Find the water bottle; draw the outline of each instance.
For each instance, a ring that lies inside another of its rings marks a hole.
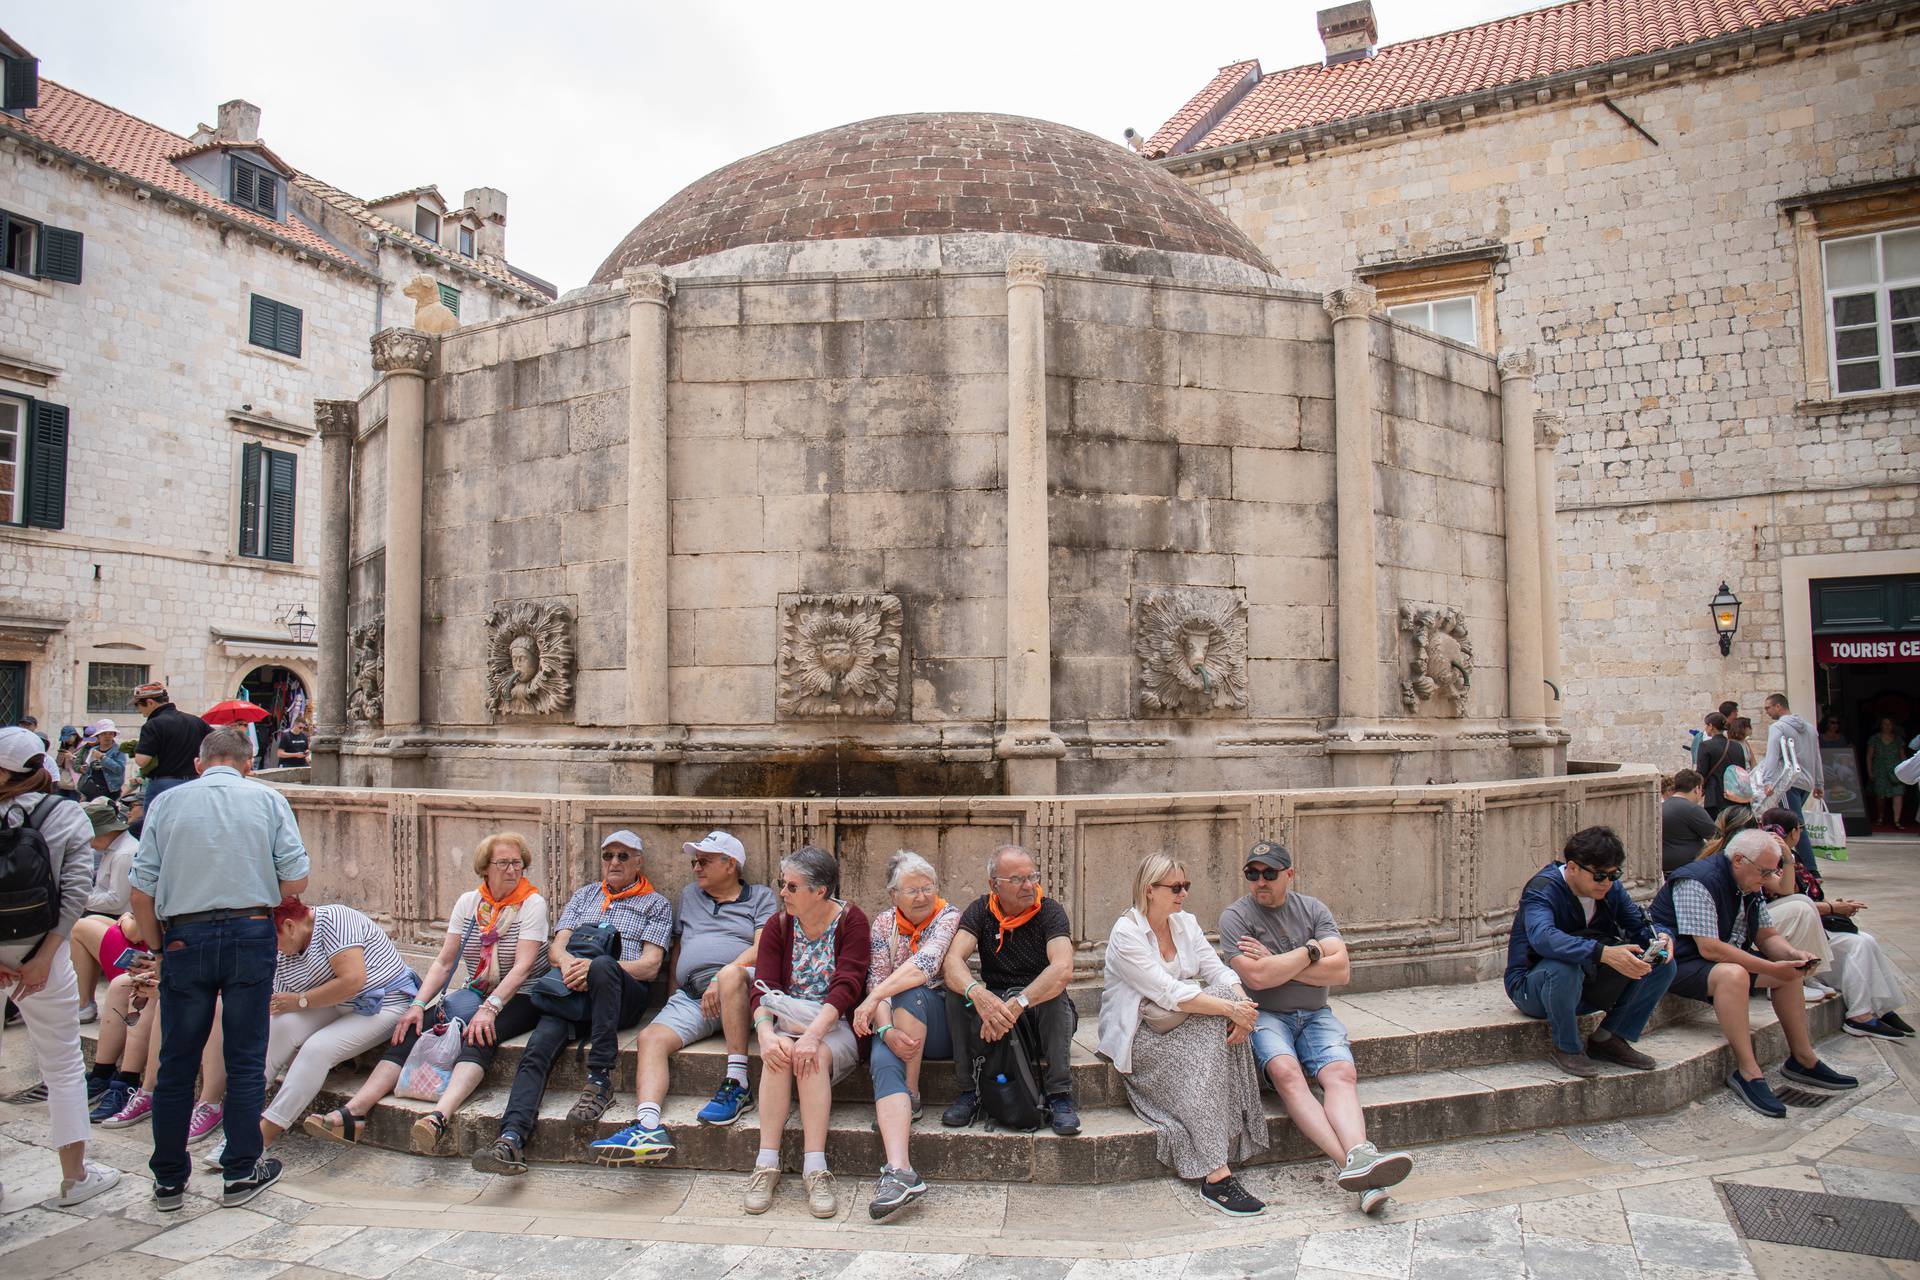
[[[994,1081],[998,1084],[1003,1085],[1007,1084],[1007,1078],[1004,1073],[997,1073]]]

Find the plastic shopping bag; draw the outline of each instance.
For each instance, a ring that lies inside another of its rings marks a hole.
[[[462,1048],[465,1022],[456,1018],[445,1022],[421,1035],[410,1052],[395,1090],[396,1096],[437,1102],[449,1083],[452,1068]]]
[[[1846,838],[1842,816],[1832,812],[1818,797],[1809,797],[1803,807],[1803,818],[1807,835],[1816,857],[1836,861],[1847,860]]]

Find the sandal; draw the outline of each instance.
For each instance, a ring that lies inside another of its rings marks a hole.
[[[411,1128],[411,1145],[414,1153],[422,1155],[434,1155],[449,1126],[448,1119],[437,1111],[431,1111],[416,1121]]]
[[[360,1130],[364,1122],[343,1106],[323,1115],[318,1113],[307,1115],[302,1127],[306,1133],[317,1138],[349,1144],[358,1144]]]

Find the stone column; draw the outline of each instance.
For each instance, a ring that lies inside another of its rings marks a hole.
[[[1534,356],[1529,349],[1503,351],[1498,358],[1503,449],[1503,512],[1505,535],[1508,657],[1509,735],[1516,747],[1543,746],[1545,703],[1542,648],[1542,569],[1540,559],[1540,520],[1535,491]]]
[[[1554,451],[1564,435],[1564,423],[1560,413],[1544,410],[1535,412],[1535,483],[1541,587],[1543,675],[1549,687],[1544,690],[1547,722],[1556,726],[1563,719],[1564,691],[1561,658],[1561,607],[1557,569],[1557,496],[1554,469]]]
[[[1381,621],[1377,593],[1373,381],[1371,373],[1371,328],[1377,305],[1375,289],[1359,283],[1326,293],[1322,303],[1332,318],[1336,470],[1337,538],[1337,721],[1327,741],[1338,786],[1385,782],[1391,762],[1380,753],[1384,743],[1376,737],[1369,748],[1369,730],[1377,734],[1381,717],[1380,671]]]
[[[1065,754],[1064,745],[1051,728],[1051,695],[1045,331],[1045,263],[1040,257],[1016,256],[1007,263],[1008,440],[1007,515],[1006,729],[995,750],[1005,762],[1006,790],[1011,794],[1053,794],[1057,789],[1057,761]]]
[[[387,377],[386,470],[384,574],[385,661],[383,699],[383,723],[388,736],[420,727],[420,660],[421,656],[423,491],[426,378],[437,346],[434,337],[412,328],[390,328],[373,336],[373,368]],[[395,759],[393,785],[411,785],[419,781]]]
[[[310,778],[315,785],[337,785],[339,778],[338,748],[347,723],[346,702],[349,683],[348,620],[351,531],[350,483],[353,443],[358,423],[357,400],[316,400],[314,413],[321,441],[321,541],[316,629],[318,637],[318,676],[312,704],[313,730]]]
[[[626,627],[627,719],[635,742],[620,764],[624,786],[640,793],[655,793],[663,779],[656,776],[671,724],[668,579],[670,554],[670,509],[667,479],[668,437],[668,348],[673,282],[659,267],[647,265],[626,270],[630,332],[630,376],[627,528]]]

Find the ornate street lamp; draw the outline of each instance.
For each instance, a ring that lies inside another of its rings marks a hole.
[[[296,607],[297,611],[291,612],[283,618],[291,640],[297,644],[307,644],[313,641],[317,625],[301,604]]]
[[[1720,651],[1724,657],[1730,654],[1731,642],[1738,629],[1741,601],[1731,592],[1727,583],[1723,579],[1716,594],[1710,601],[1710,610],[1715,630],[1718,634]]]

